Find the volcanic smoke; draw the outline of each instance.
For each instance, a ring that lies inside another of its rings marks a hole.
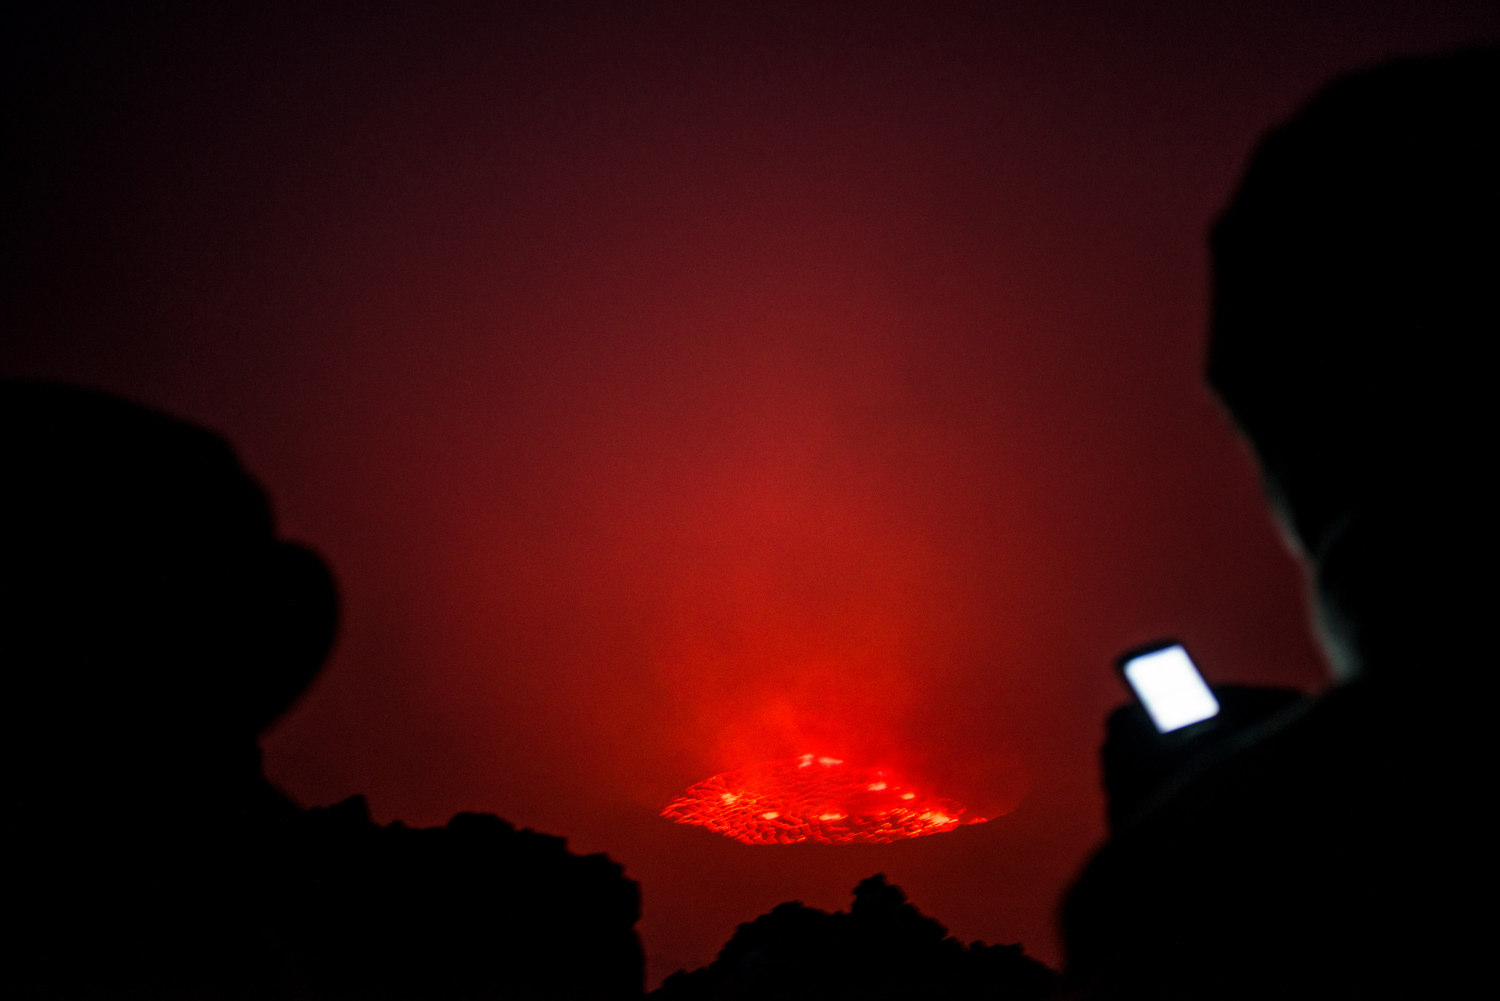
[[[695,784],[666,806],[661,815],[680,823],[697,825],[748,844],[788,844],[809,841],[827,844],[879,843],[948,832],[964,824],[984,823],[988,817],[965,817],[966,808],[951,800],[937,798],[906,785],[887,769],[860,768],[836,758],[805,754],[797,758],[763,763],[713,776]]]

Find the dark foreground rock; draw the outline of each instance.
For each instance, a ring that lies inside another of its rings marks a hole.
[[[857,886],[851,911],[828,913],[791,901],[741,926],[712,963],[695,971],[673,973],[651,997],[657,1001],[747,1001],[772,998],[782,1001],[905,1001],[979,998],[1024,1001],[1052,996],[1056,974],[1015,945],[963,944],[949,935],[941,923],[920,913],[897,887],[878,874]]]

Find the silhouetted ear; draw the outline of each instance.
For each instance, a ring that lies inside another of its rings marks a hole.
[[[242,719],[260,733],[284,713],[312,682],[333,646],[339,619],[339,603],[335,580],[323,559],[304,545],[280,541],[268,557],[256,600],[247,604],[241,635],[254,638],[247,646],[252,655],[240,667],[251,675],[238,687],[248,696]]]

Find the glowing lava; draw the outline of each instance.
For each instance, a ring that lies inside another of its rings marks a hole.
[[[828,844],[879,843],[952,831],[960,825],[983,823],[987,818],[965,817],[966,809],[956,802],[927,795],[905,785],[886,769],[862,769],[835,758],[806,754],[794,759],[764,763],[717,775],[689,787],[684,794],[667,805],[661,815],[680,823],[698,825],[748,844],[786,844],[810,841]]]

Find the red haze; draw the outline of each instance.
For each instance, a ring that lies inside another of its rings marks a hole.
[[[271,490],[285,531],[318,545],[338,572],[347,610],[340,644],[322,680],[265,741],[271,777],[309,804],[366,792],[378,818],[438,824],[458,810],[486,810],[616,857],[643,886],[650,978],[707,962],[738,924],[789,898],[833,910],[859,880],[881,870],[963,939],[1016,942],[1053,962],[1052,912],[1060,890],[1103,831],[1095,759],[1103,715],[1123,697],[1108,665],[1116,651],[1164,633],[1185,638],[1213,680],[1315,685],[1323,676],[1304,625],[1299,576],[1265,515],[1253,468],[1201,384],[1205,231],[1260,133],[1334,73],[1383,56],[1496,36],[1493,4],[1434,0],[1321,5],[1265,0],[1208,4],[695,4],[667,14],[655,5],[375,4],[312,12],[299,4],[187,5],[175,16],[94,11],[85,25],[39,13],[7,38],[20,134],[0,371],[108,387],[224,431]],[[932,838],[761,852],[658,817],[662,804],[704,776],[812,749],[881,762],[995,820]]]

